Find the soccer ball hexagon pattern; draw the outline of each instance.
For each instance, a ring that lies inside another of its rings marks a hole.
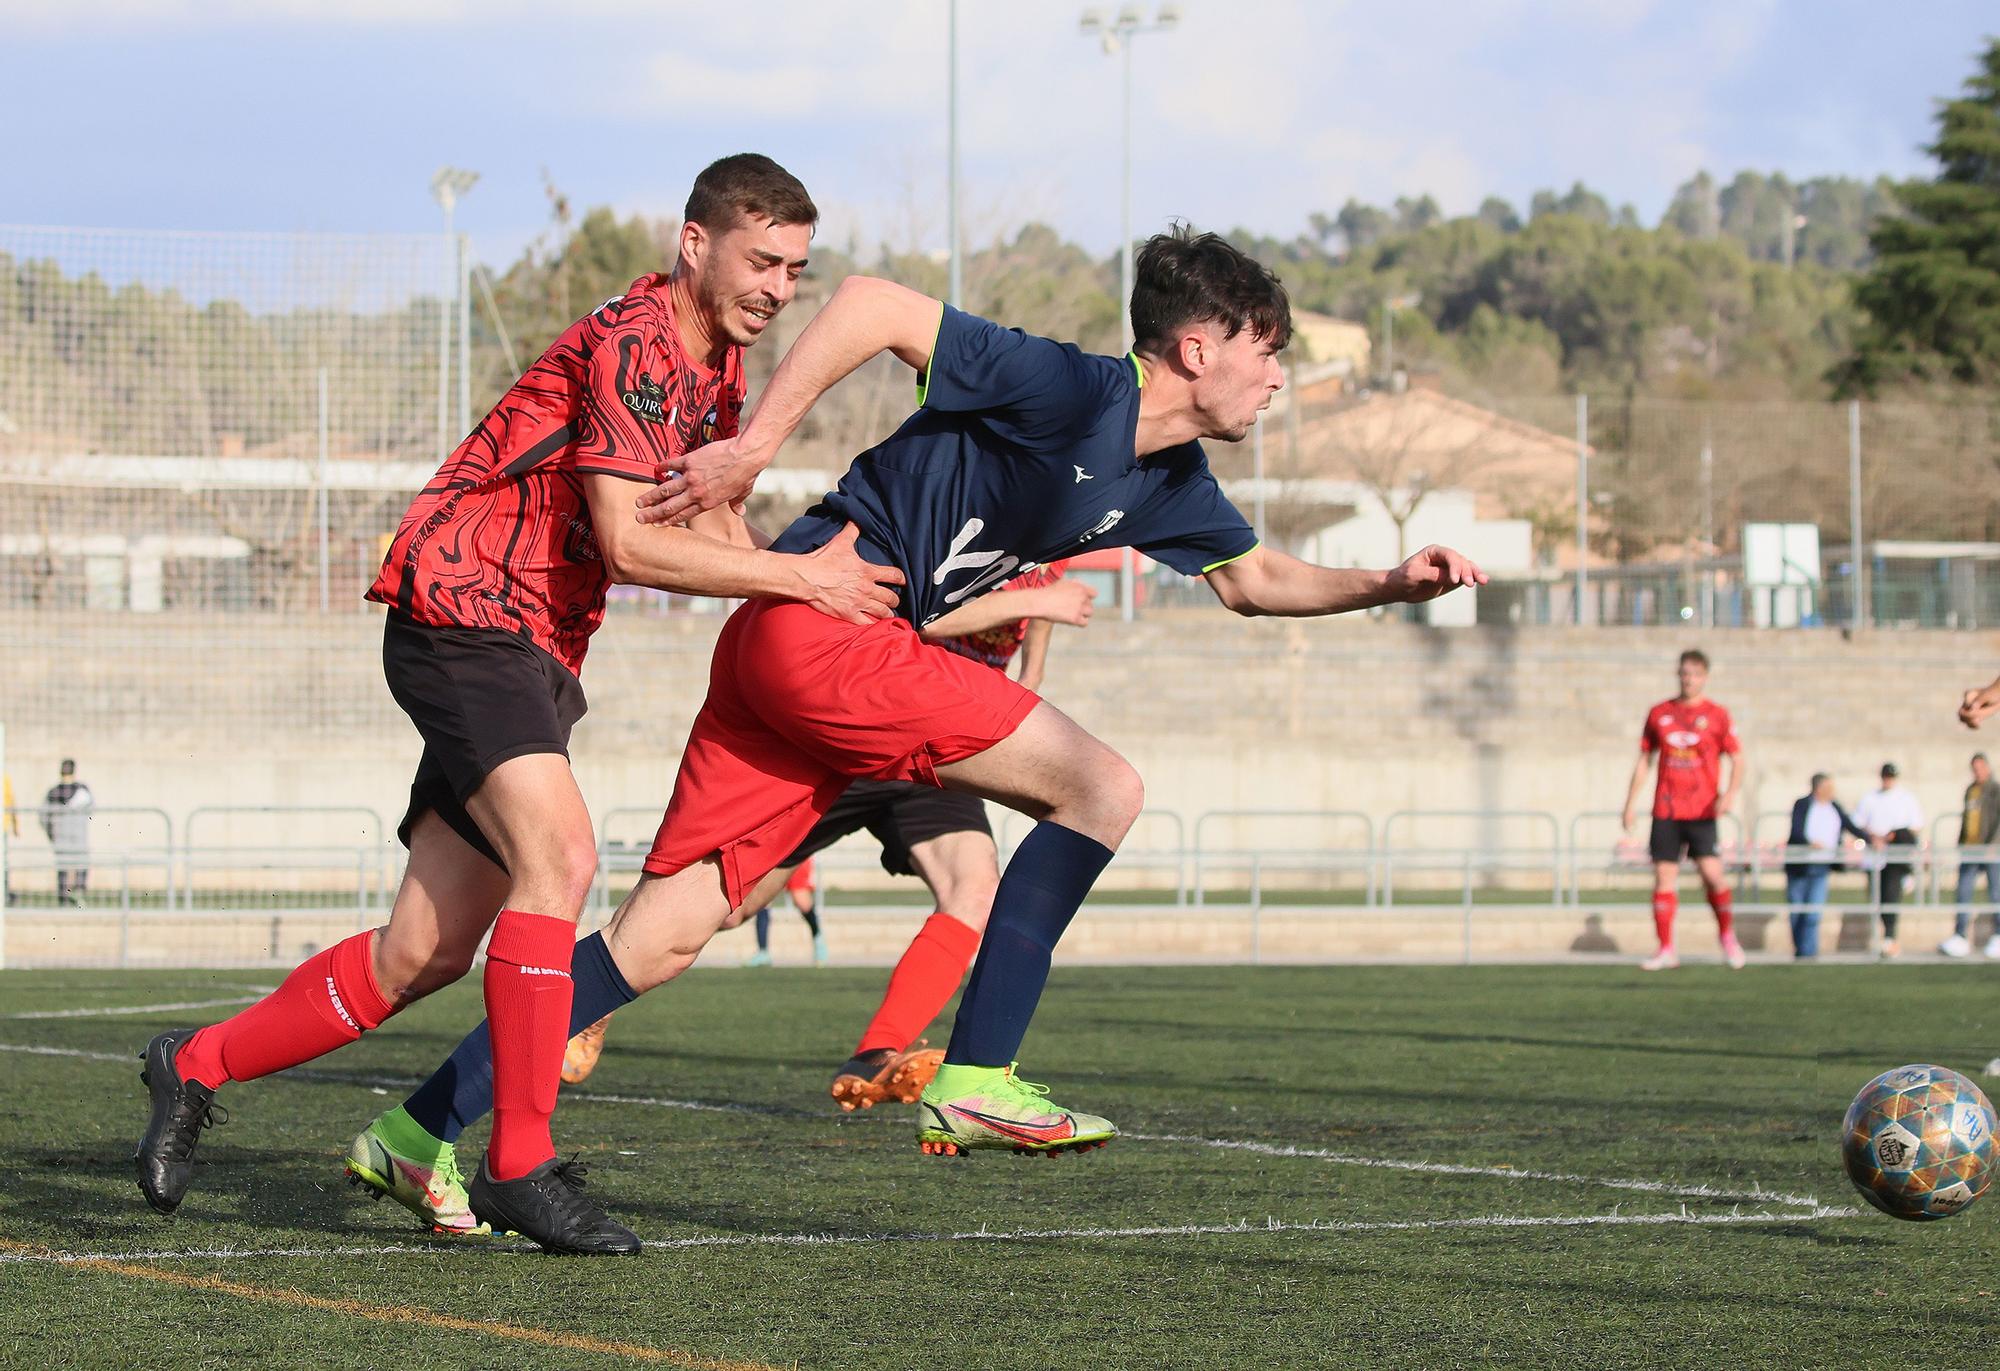
[[[1850,1179],[1870,1203],[1896,1218],[1915,1221],[1937,1220],[1962,1212],[1988,1189],[1995,1167],[1995,1112],[1979,1086],[1967,1077],[1941,1065],[1913,1064],[1882,1073],[1863,1088],[1847,1111],[1843,1127],[1843,1161]]]

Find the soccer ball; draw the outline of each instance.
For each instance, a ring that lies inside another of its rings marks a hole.
[[[1849,1108],[1843,1126],[1843,1161],[1849,1177],[1867,1200],[1892,1217],[1915,1221],[1941,1219],[1965,1210],[1990,1186],[1995,1168],[1995,1111],[1976,1083],[1957,1072],[1937,1065],[1913,1064],[1888,1071],[1866,1084]]]

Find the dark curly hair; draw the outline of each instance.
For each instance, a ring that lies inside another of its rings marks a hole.
[[[1215,233],[1196,233],[1184,224],[1148,239],[1137,254],[1134,287],[1130,303],[1135,351],[1157,357],[1171,349],[1178,333],[1193,323],[1219,322],[1229,338],[1248,328],[1256,338],[1282,350],[1290,341],[1292,326],[1288,296],[1278,277]]]

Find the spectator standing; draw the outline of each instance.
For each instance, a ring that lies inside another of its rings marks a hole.
[[[1815,958],[1819,951],[1819,926],[1827,895],[1832,860],[1837,856],[1843,834],[1849,834],[1866,843],[1870,835],[1857,824],[1835,798],[1833,781],[1825,772],[1812,776],[1809,792],[1794,803],[1787,842],[1786,889],[1795,959]],[[1794,860],[1803,848],[1827,852],[1829,861]]]
[[[2000,781],[1995,781],[1987,755],[1977,752],[1970,760],[1972,779],[1964,794],[1958,845],[1961,850],[1955,896],[1958,907],[1953,935],[1940,944],[1939,951],[1948,958],[1969,956],[1973,917],[1969,909],[1979,876],[1984,874],[1988,904],[2000,901],[2000,862],[1993,859],[1990,851],[1982,859],[1965,857],[1965,849],[1994,847],[2000,826]],[[2000,917],[1995,918],[1993,931],[1984,946],[1984,956],[2000,960]]]
[[[1880,787],[1864,796],[1855,813],[1856,822],[1869,833],[1871,843],[1878,851],[1889,847],[1914,848],[1921,846],[1924,815],[1914,795],[1899,784],[1899,768],[1891,761],[1880,767]],[[1885,960],[1900,956],[1898,935],[1899,909],[1905,882],[1912,869],[1908,859],[1886,861],[1880,868],[1880,915],[1883,937],[1880,953]]]
[[[9,844],[20,836],[19,818],[11,776],[0,775],[0,816],[4,816],[4,837],[0,837],[0,847]],[[4,886],[4,902],[9,905],[14,903],[14,895],[11,889],[11,868],[5,861],[0,861],[0,886]]]
[[[46,792],[41,819],[43,830],[53,850],[59,900],[82,906],[87,886],[89,858],[89,828],[94,798],[88,786],[76,779],[76,765],[73,759],[65,759],[60,763],[58,783]]]

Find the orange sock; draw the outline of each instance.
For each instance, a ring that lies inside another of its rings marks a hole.
[[[274,992],[229,1019],[196,1032],[181,1048],[175,1062],[183,1078],[214,1088],[226,1082],[257,1079],[320,1057],[361,1037],[396,1011],[379,989],[372,969],[373,930],[349,937],[300,964]]]
[[[1708,891],[1708,901],[1716,919],[1719,936],[1726,939],[1733,934],[1733,890],[1725,888]]]
[[[1659,945],[1663,948],[1673,947],[1673,927],[1677,911],[1677,891],[1656,891],[1653,900],[1653,913]]]
[[[957,989],[979,945],[980,933],[942,910],[932,914],[895,967],[880,1007],[865,1031],[856,1051],[857,1055],[882,1048],[904,1051],[934,1019]]]
[[[573,992],[571,966],[577,928],[568,920],[515,910],[502,910],[488,944],[484,988],[493,1056],[493,1125],[488,1152],[488,1169],[495,1180],[517,1179],[555,1156],[550,1126],[569,1029]]]

